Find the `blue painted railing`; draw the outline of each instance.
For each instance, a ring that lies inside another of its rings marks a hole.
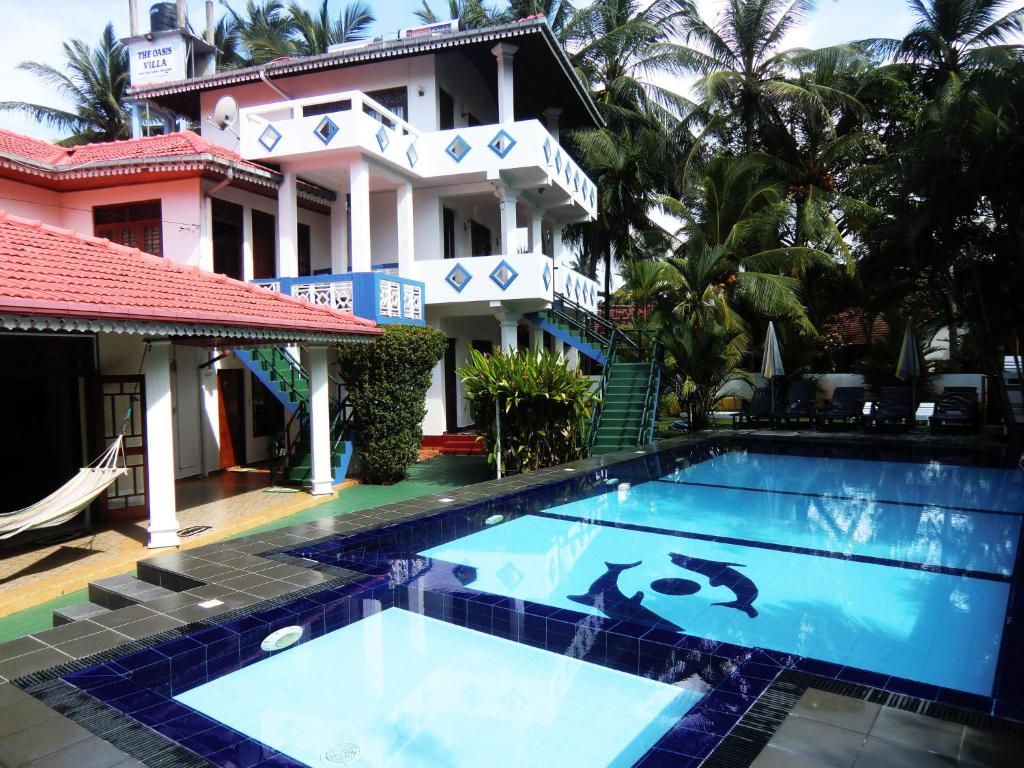
[[[322,275],[253,280],[254,284],[319,305],[351,313],[384,325],[395,324],[424,325],[425,286],[422,282],[375,271],[355,273]]]

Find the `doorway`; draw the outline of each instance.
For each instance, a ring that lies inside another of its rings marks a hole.
[[[220,469],[246,464],[246,438],[244,404],[245,400],[244,381],[245,371],[228,369],[217,371],[220,444]]]
[[[470,221],[471,237],[471,250],[472,256],[484,256],[491,255],[492,251],[491,242],[491,232],[489,228],[475,221]]]
[[[444,379],[446,432],[455,432],[458,428],[458,408],[456,362],[456,339],[448,338],[444,359]]]
[[[243,275],[242,261],[243,243],[242,229],[243,223],[243,206],[217,199],[212,200],[213,232],[213,259],[215,272],[241,281]]]
[[[275,220],[274,216],[261,211],[252,210],[253,245],[253,275],[255,279],[269,279],[276,277],[276,241]]]
[[[445,259],[450,259],[455,257],[456,253],[456,215],[454,210],[444,206],[443,211],[443,255]]]
[[[439,89],[439,130],[452,130],[455,126],[455,105],[453,97],[448,92],[443,89]]]

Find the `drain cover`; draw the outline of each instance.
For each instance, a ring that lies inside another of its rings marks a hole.
[[[341,743],[325,751],[322,755],[323,762],[333,765],[348,765],[354,763],[359,759],[361,750],[358,744],[352,743]]]

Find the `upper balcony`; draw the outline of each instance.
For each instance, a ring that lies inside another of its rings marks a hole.
[[[376,271],[368,273],[331,274],[306,277],[290,277],[254,280],[255,284],[270,290],[302,299],[314,304],[354,314],[382,325],[393,324],[424,325],[424,283],[418,281],[392,275],[385,272]]]
[[[597,189],[539,120],[527,120],[495,125],[483,125],[423,133],[360,91],[348,91],[242,109],[240,115],[240,147],[243,158],[291,167],[316,182],[317,169],[344,163],[346,158],[366,157],[414,184],[423,181],[457,184],[485,180],[502,182],[521,189],[546,188],[545,207],[555,215],[570,221],[596,216]]]

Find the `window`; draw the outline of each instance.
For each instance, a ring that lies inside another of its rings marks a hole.
[[[144,202],[94,207],[94,235],[128,247],[135,248],[157,256],[162,256],[162,238],[161,205],[160,199]]]
[[[298,224],[297,231],[297,249],[298,271],[298,276],[309,276],[312,274],[311,261],[311,231],[309,225],[303,224]]]
[[[213,254],[214,272],[239,280],[243,278],[242,257],[242,229],[243,211],[242,206],[215,198],[212,202],[213,230]]]
[[[351,99],[304,106],[303,113],[304,117],[316,116],[351,110]]]
[[[439,130],[449,130],[455,128],[455,106],[453,97],[443,89],[439,89],[439,103],[440,107],[439,122]]]
[[[367,92],[367,96],[403,120],[407,120],[408,106],[408,92],[406,87],[398,87],[389,89]],[[385,120],[367,105],[364,105],[364,112],[393,128],[397,127]]]
[[[456,226],[455,211],[444,206],[443,211],[443,254],[446,259],[454,258],[456,247],[455,241],[456,237]]]

